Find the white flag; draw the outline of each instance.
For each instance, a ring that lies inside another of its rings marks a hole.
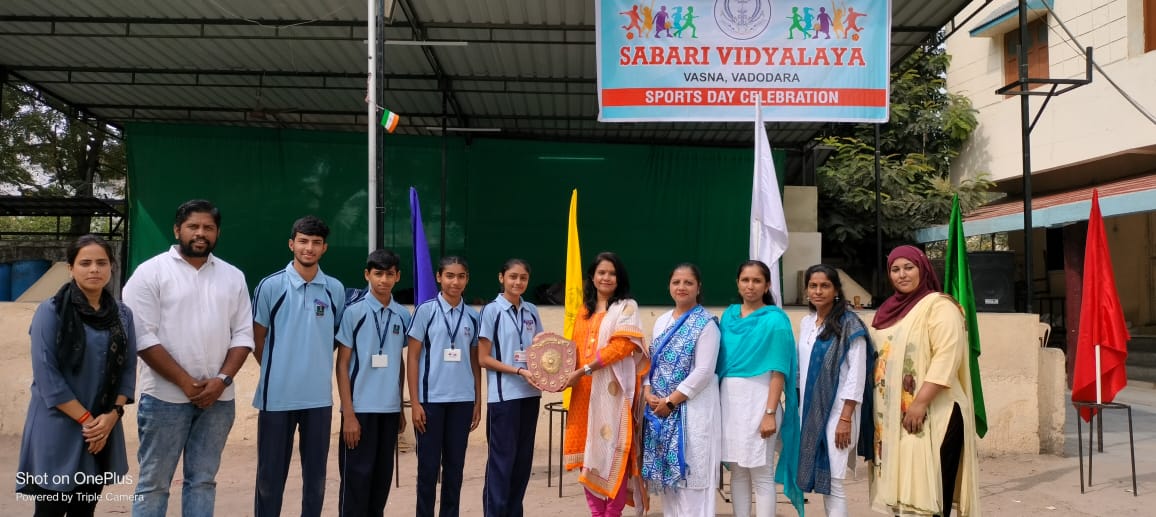
[[[750,258],[760,260],[769,266],[771,273],[771,291],[775,301],[779,306],[783,305],[779,262],[788,247],[788,231],[775,167],[761,112],[761,98],[756,103],[755,125],[754,168],[750,223]]]

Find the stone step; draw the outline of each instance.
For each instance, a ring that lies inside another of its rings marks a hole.
[[[1136,352],[1147,352],[1156,353],[1156,335],[1132,335],[1132,336],[1128,343],[1128,349],[1130,354]]]
[[[1156,352],[1136,352],[1130,350],[1127,357],[1126,364],[1129,367],[1135,366],[1148,367],[1152,367],[1156,368]]]
[[[1133,365],[1130,359],[1126,367],[1127,378],[1131,381],[1140,381],[1156,383],[1156,366],[1145,366]]]

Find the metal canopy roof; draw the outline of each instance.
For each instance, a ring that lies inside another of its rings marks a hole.
[[[237,2],[222,0],[119,0],[113,3],[70,0],[5,0],[0,3],[0,74],[31,83],[64,102],[110,122],[153,121],[362,131],[366,128],[366,0],[269,0]],[[597,122],[594,0],[397,0],[382,35],[385,39],[469,43],[465,46],[385,46],[382,105],[404,116],[400,134],[441,134],[426,127],[440,126],[444,103],[450,127],[500,128],[502,137],[719,145],[749,143],[749,123],[668,123],[606,124]],[[952,21],[971,0],[893,0],[892,59],[895,64],[945,25],[960,26]],[[771,123],[775,147],[800,147],[828,125],[813,123]]]
[[[0,215],[11,216],[106,216],[119,217],[123,215],[120,210],[109,201],[88,197],[69,198],[13,196],[0,196]]]

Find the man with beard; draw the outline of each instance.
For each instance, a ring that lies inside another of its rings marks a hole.
[[[141,365],[138,385],[140,392],[138,419],[140,476],[135,491],[133,515],[139,517],[166,516],[170,487],[178,460],[183,460],[182,516],[212,516],[214,509],[216,476],[225,443],[235,418],[233,379],[253,347],[252,313],[243,272],[212,254],[219,235],[220,211],[207,200],[190,200],[177,209],[173,231],[179,244],[141,264],[123,287],[123,301],[132,309]]]
[[[332,386],[334,366],[335,333],[344,308],[345,290],[340,281],[323,273],[317,264],[327,249],[328,226],[315,216],[306,216],[294,222],[288,243],[294,258],[285,268],[264,278],[254,291],[254,354],[262,367],[253,405],[258,409],[258,460],[256,480],[255,516],[280,516],[295,434],[299,433],[302,475],[302,517],[320,516],[324,497],[332,415]]]

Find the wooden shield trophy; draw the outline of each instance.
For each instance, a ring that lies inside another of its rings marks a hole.
[[[544,390],[555,392],[562,391],[566,386],[568,376],[575,368],[577,360],[576,347],[574,343],[557,334],[551,333],[541,333],[534,338],[532,345],[528,348],[527,363],[534,384]]]

